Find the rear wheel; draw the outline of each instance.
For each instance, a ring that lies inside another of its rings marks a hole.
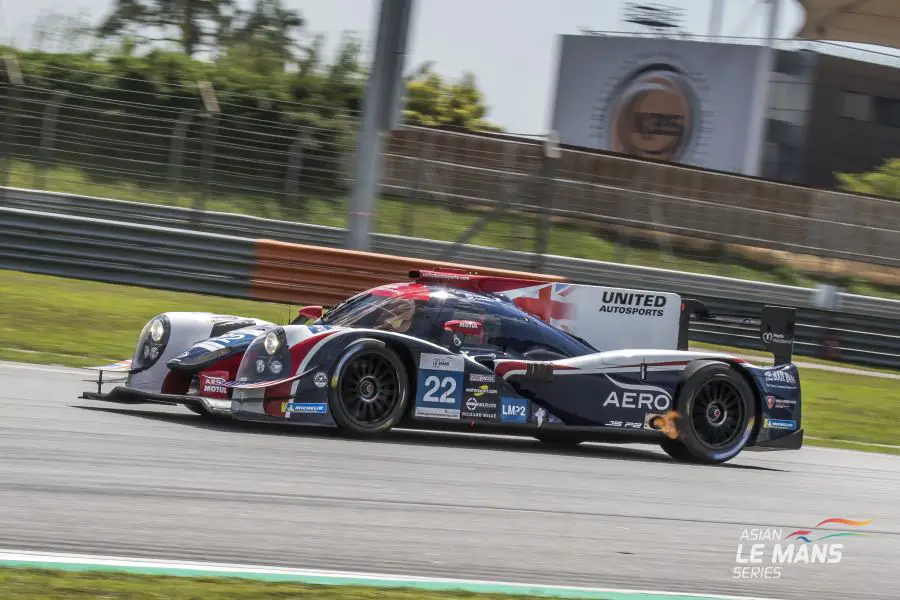
[[[723,463],[733,458],[743,449],[752,431],[755,421],[754,394],[749,385],[734,366],[716,362],[703,365],[690,374],[681,389],[677,401],[677,420],[678,440],[667,440],[661,444],[664,451],[679,461],[712,464]]]
[[[337,425],[342,429],[358,435],[372,435],[386,432],[401,419],[408,401],[408,376],[402,362],[395,352],[381,342],[362,342],[351,347],[339,360],[335,370],[337,385],[329,390],[331,412]]]

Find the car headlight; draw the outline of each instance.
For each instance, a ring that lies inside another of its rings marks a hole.
[[[284,328],[276,327],[255,339],[248,347],[244,354],[237,372],[237,381],[263,381],[276,379],[289,373],[293,363],[290,350]]]
[[[165,326],[162,320],[157,318],[152,321],[150,329],[150,336],[151,340],[155,343],[161,342],[165,334]]]
[[[135,353],[132,362],[132,368],[143,370],[150,368],[161,358],[169,340],[170,332],[170,323],[165,314],[155,317],[145,325],[139,337]]]
[[[264,349],[267,354],[273,355],[277,352],[281,345],[281,341],[275,331],[271,331],[266,334],[264,341]]]

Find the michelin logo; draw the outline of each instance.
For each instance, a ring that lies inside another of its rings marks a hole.
[[[653,410],[660,412],[669,410],[673,403],[671,394],[663,388],[652,386],[626,384],[618,381],[606,375],[608,380],[622,391],[612,390],[604,401],[603,406],[614,406],[618,408]]]

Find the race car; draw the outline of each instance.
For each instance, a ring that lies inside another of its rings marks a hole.
[[[384,285],[357,294],[326,312],[319,306],[303,307],[292,324],[280,325],[256,319],[200,313],[165,313],[151,319],[140,334],[133,360],[98,368],[97,392],[85,392],[82,398],[115,402],[182,405],[207,416],[336,428],[361,437],[382,434],[395,427],[525,435],[550,443],[574,445],[586,441],[658,444],[676,460],[712,464],[728,462],[744,449],[799,449],[802,445],[800,382],[792,357],[794,309],[766,305],[759,320],[761,341],[775,356],[775,366],[761,367],[726,353],[687,350],[690,318],[714,319],[702,303],[671,293],[482,276],[461,271],[412,271],[408,282]],[[102,393],[103,372],[126,372],[127,377],[108,393]]]

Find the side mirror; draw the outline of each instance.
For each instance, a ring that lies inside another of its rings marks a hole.
[[[462,345],[462,339],[468,336],[477,336],[479,344],[483,341],[483,325],[481,321],[465,320],[451,320],[444,323],[444,330],[453,334],[452,341],[453,346],[458,347]]]
[[[320,319],[324,312],[323,306],[303,306],[298,311],[298,321],[300,317],[307,320],[312,319]]]

